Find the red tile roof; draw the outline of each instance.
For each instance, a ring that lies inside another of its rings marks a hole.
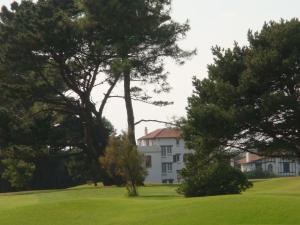
[[[237,160],[235,163],[238,165],[246,164],[246,158],[242,158],[244,159]]]
[[[250,153],[249,156],[249,162],[256,161],[263,158],[263,157],[260,156],[255,154]]]
[[[139,139],[139,140],[146,139],[165,138],[181,138],[181,133],[180,129],[176,128],[165,128],[161,129],[158,129],[152,132],[151,132],[144,136],[140,138]]]
[[[245,164],[254,162],[259,160],[263,158],[263,157],[257,155],[252,153],[249,154],[248,162],[247,163],[246,157],[241,159],[235,162],[238,164]]]

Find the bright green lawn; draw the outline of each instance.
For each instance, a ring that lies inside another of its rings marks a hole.
[[[81,187],[65,190],[51,191],[29,192],[14,194],[8,194],[0,195],[0,225],[97,225],[160,225],[164,224],[169,225],[204,225],[215,224],[219,225],[226,224],[300,224],[300,178],[281,178],[264,181],[257,181],[252,189],[241,195],[234,195],[211,197],[186,199],[176,194],[175,190],[176,186],[161,186],[145,187],[140,189],[140,197],[136,198],[130,198],[126,197],[124,188],[107,188]]]

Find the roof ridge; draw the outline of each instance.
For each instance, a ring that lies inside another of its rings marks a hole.
[[[165,138],[181,138],[181,134],[178,133],[181,133],[180,129],[175,128],[171,128],[165,127],[167,128],[162,128],[156,129],[156,130],[149,133],[148,134],[141,137],[137,140],[148,139]]]
[[[161,130],[161,128],[155,130],[151,132],[150,132],[139,138],[140,139],[144,138],[148,136],[150,136],[156,133],[156,132],[160,132]],[[153,136],[156,137],[156,136],[157,135]]]
[[[157,129],[145,135],[146,136],[147,136],[151,134],[155,134],[157,132],[160,133],[162,129],[160,128],[158,129]],[[157,135],[155,135],[155,136],[156,136]]]
[[[153,137],[157,137],[160,133],[161,135],[161,132],[165,129],[167,128],[162,128],[157,130],[159,130],[159,132]]]

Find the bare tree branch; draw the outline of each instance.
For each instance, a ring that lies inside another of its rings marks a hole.
[[[108,98],[110,98],[111,93],[119,80],[121,76],[121,74],[118,74],[115,78],[115,79],[112,83],[110,87],[106,93],[104,95],[104,99],[103,99],[99,109],[99,114],[102,118],[102,116],[104,109],[105,106],[107,102]]]
[[[134,124],[135,126],[143,122],[152,122],[161,123],[174,126],[178,127],[178,124],[177,124],[170,122],[163,121],[157,120],[150,120],[142,119],[140,120],[134,123],[136,124]]]
[[[156,101],[152,101],[152,102],[138,98],[131,97],[133,98],[130,98],[134,101],[136,101],[151,105],[160,107],[169,105],[174,104],[174,102],[170,102]],[[115,96],[111,95],[113,96],[108,96],[108,98],[120,98],[124,99],[125,98],[124,96],[114,95]]]

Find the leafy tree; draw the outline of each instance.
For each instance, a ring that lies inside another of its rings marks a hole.
[[[95,176],[105,184],[107,183],[107,179],[106,174],[104,170],[98,170],[99,174],[94,174],[93,168],[90,164],[90,160],[86,154],[80,150],[75,150],[80,154],[76,154],[69,156],[71,157],[66,158],[65,165],[68,173],[74,182],[78,182],[83,183],[94,181]]]
[[[190,56],[194,52],[185,52],[176,44],[179,39],[183,38],[190,27],[186,24],[181,25],[172,21],[169,15],[170,11],[170,1],[165,0],[137,1],[120,0],[116,1],[76,0],[59,1],[55,0],[40,0],[36,2],[23,1],[19,4],[13,3],[10,10],[3,6],[0,15],[0,69],[8,78],[11,82],[9,87],[18,92],[20,88],[19,84],[28,84],[27,88],[19,93],[30,91],[35,100],[47,105],[45,110],[61,113],[78,120],[83,131],[81,146],[90,161],[95,175],[94,180],[97,180],[99,171],[98,158],[102,153],[109,135],[109,131],[103,118],[103,113],[106,103],[117,83],[123,79],[124,83],[124,89],[128,118],[128,132],[131,143],[135,145],[134,128],[134,117],[132,103],[132,92],[136,97],[136,99],[149,102],[151,97],[145,95],[141,96],[142,88],[132,87],[130,83],[134,80],[138,80],[142,83],[157,83],[163,88],[155,88],[155,92],[170,90],[166,82],[166,75],[163,71],[162,57],[169,56],[181,63],[181,59]],[[103,89],[104,95],[98,107],[91,97],[95,87]],[[152,103],[163,105],[169,103],[161,101]]]
[[[120,182],[125,183],[129,196],[138,196],[137,187],[138,185],[143,183],[146,172],[143,161],[143,155],[139,153],[136,147],[130,143],[127,136],[124,135],[119,137],[113,136],[110,138],[109,143],[106,149],[104,156],[100,158],[101,163],[104,168],[113,179],[117,179]]]
[[[186,197],[207,196],[215,195],[234,194],[238,194],[252,186],[252,183],[248,181],[246,176],[239,170],[231,166],[227,160],[221,159],[223,160],[208,159],[208,157],[190,155],[188,160],[186,163],[186,167],[182,170],[183,182],[178,189],[179,193],[183,193]]]
[[[50,115],[47,113],[32,114],[30,108],[24,113],[17,113],[13,110],[6,113],[10,113],[7,117],[7,124],[2,116],[2,124],[0,130],[4,131],[0,136],[1,147],[0,154],[0,163],[3,168],[3,173],[15,163],[18,161],[23,161],[31,164],[35,166],[35,171],[31,180],[30,185],[25,188],[43,189],[68,187],[76,184],[85,182],[88,180],[92,180],[96,177],[100,178],[99,169],[95,175],[89,156],[80,148],[83,142],[82,137],[82,130],[80,124],[76,118],[69,117],[59,114]],[[81,170],[78,170],[79,174],[72,173],[68,165],[75,161],[76,165],[82,165]],[[8,175],[2,178],[8,179]],[[19,148],[19,144],[24,147]],[[30,114],[34,117],[29,118]],[[21,105],[19,105],[19,110],[21,109]],[[19,191],[22,188],[18,187]],[[11,150],[18,150],[13,152]],[[14,175],[12,172],[10,175]]]
[[[131,87],[130,81],[139,80],[143,83],[158,83],[162,88],[155,88],[155,92],[169,89],[166,82],[166,76],[163,72],[163,66],[162,57],[169,56],[181,63],[181,59],[190,56],[194,52],[185,52],[178,47],[177,41],[184,36],[189,28],[187,24],[181,25],[172,21],[169,15],[170,11],[170,1],[165,0],[137,1],[120,0],[116,1],[74,0],[61,1],[53,0],[40,0],[35,3],[30,1],[23,1],[19,4],[13,3],[10,10],[3,6],[0,15],[0,67],[1,73],[5,74],[11,82],[9,87],[18,92],[21,84],[27,83],[26,89],[21,89],[20,93],[30,91],[34,99],[46,105],[46,110],[62,113],[78,120],[83,131],[81,146],[91,163],[95,181],[99,172],[98,158],[102,153],[109,135],[109,131],[103,118],[103,113],[106,103],[118,81],[123,80],[128,119],[128,132],[131,143],[135,145],[134,128],[134,118],[131,92],[140,100],[149,102],[150,97],[145,95],[141,97],[142,89],[137,87]],[[95,87],[102,88],[104,92],[104,96],[98,107],[91,97]],[[164,105],[169,103],[160,101],[151,103]]]
[[[103,169],[105,170],[107,174],[111,181],[103,184],[105,185],[110,184],[114,184],[119,186],[127,184],[125,178],[121,175],[123,175],[121,165],[121,153],[123,145],[121,137],[114,136],[110,136],[109,143],[105,150],[105,154],[99,159]]]
[[[213,48],[214,63],[208,66],[208,78],[201,80],[195,78],[193,83],[195,88],[193,95],[189,99],[189,104],[187,110],[188,115],[185,127],[185,138],[189,147],[197,151],[199,145],[203,149],[207,149],[208,154],[218,154],[215,152],[231,152],[246,151],[268,156],[300,156],[300,137],[299,132],[300,120],[300,66],[300,23],[298,19],[266,23],[260,32],[248,32],[249,46],[241,47],[235,44],[234,48],[225,50],[218,47]]]
[[[181,65],[185,59],[195,54],[195,51],[188,51],[182,50],[178,44],[179,40],[183,39],[190,28],[187,22],[182,24],[173,21],[170,15],[171,9],[171,1],[167,0],[117,0],[113,1],[99,0],[85,1],[90,16],[96,19],[92,20],[98,22],[93,25],[105,29],[105,33],[111,37],[114,44],[114,51],[118,65],[118,74],[123,83],[124,91],[124,95],[113,95],[109,97],[124,98],[126,104],[128,125],[128,137],[131,143],[135,145],[135,125],[142,121],[135,122],[132,100],[160,106],[171,104],[171,102],[159,100],[155,101],[149,92],[153,91],[156,95],[162,92],[167,92],[171,89],[167,81],[167,74],[164,70],[164,59],[168,57],[174,60]],[[113,26],[106,26],[111,23],[113,20]]]
[[[106,128],[106,123],[103,118],[103,109],[109,95],[120,76],[115,72],[117,67],[113,57],[113,44],[109,36],[105,35],[105,30],[100,27],[92,26],[98,21],[93,21],[85,7],[86,2],[73,0],[62,1],[52,0],[40,0],[35,3],[30,1],[23,1],[19,4],[15,2],[11,4],[11,10],[3,7],[0,14],[0,65],[2,76],[7,76],[11,81],[10,87],[19,92],[19,83],[27,84],[27,89],[22,91],[28,91],[32,93],[31,97],[38,101],[47,105],[46,110],[62,113],[73,118],[77,118],[83,131],[83,142],[80,148],[84,150],[94,168],[94,174],[99,173],[98,158],[105,147],[108,138],[109,132]],[[91,95],[96,86],[104,88],[104,83],[109,86],[108,90],[104,90],[105,96],[98,109]]]
[[[188,159],[186,168],[182,173],[184,182],[180,189],[188,196],[230,193],[237,193],[249,187],[249,183],[241,173],[223,163],[225,159],[241,152],[252,152],[267,156],[300,156],[299,141],[300,90],[299,86],[300,80],[300,54],[300,23],[297,18],[290,21],[271,22],[265,24],[260,32],[248,31],[249,46],[241,47],[236,43],[233,49],[225,50],[215,46],[212,51],[215,57],[214,63],[208,66],[208,78],[201,80],[195,78],[193,82],[195,89],[192,96],[188,99],[187,118],[183,127],[185,140],[188,147],[194,150],[194,154]]]
[[[35,165],[32,163],[26,162],[23,160],[9,158],[7,159],[2,160],[2,164],[7,167],[6,168],[2,174],[2,178],[3,178],[9,181],[12,187],[17,188],[15,189],[20,190],[28,187],[30,181],[32,180],[33,174],[35,170]]]
[[[0,176],[2,177],[1,182],[6,181],[10,182],[11,188],[5,186],[0,191],[8,191],[25,189],[56,188],[69,186],[74,184],[64,169],[64,164],[69,157],[75,154],[82,155],[82,151],[75,152],[71,149],[71,146],[81,145],[80,129],[76,129],[76,122],[69,123],[72,119],[60,115],[42,112],[35,113],[36,105],[27,107],[21,104],[16,104],[20,99],[16,98],[13,105],[2,100],[0,116],[0,168],[1,166]],[[25,178],[22,180],[22,175]],[[22,186],[22,181],[25,184]]]
[[[35,170],[29,182],[22,189],[20,185],[17,189],[20,190],[25,188],[36,189],[40,189],[61,188],[68,187],[97,178],[100,179],[100,168],[92,171],[91,159],[84,149],[83,128],[79,118],[70,112],[66,111],[52,111],[52,105],[39,101],[34,94],[38,93],[42,93],[49,98],[55,97],[53,93],[48,91],[42,82],[37,84],[33,89],[31,83],[23,82],[16,76],[12,76],[3,70],[0,73],[0,100],[1,104],[0,109],[0,176],[6,172],[6,176],[2,176],[1,183],[0,191],[12,191],[16,189],[14,184],[9,182],[11,186],[4,184],[8,181],[13,181],[18,174],[16,165],[20,162],[35,166]],[[84,169],[75,175],[68,170],[69,161],[75,157],[78,164],[83,164]],[[103,119],[104,125],[108,131],[112,133],[113,127],[107,120]],[[14,168],[15,173],[12,172]],[[10,171],[8,175],[7,171]]]
[[[35,164],[29,161],[26,161],[26,158],[29,159],[33,156],[32,150],[25,146],[17,146],[15,145],[14,147],[9,149],[9,151],[6,151],[5,157],[0,162],[4,168],[1,177],[9,182],[12,187],[17,189],[18,190],[25,189],[23,188],[28,188],[31,180],[32,180],[35,169],[36,169]],[[3,157],[3,153],[1,156]]]

